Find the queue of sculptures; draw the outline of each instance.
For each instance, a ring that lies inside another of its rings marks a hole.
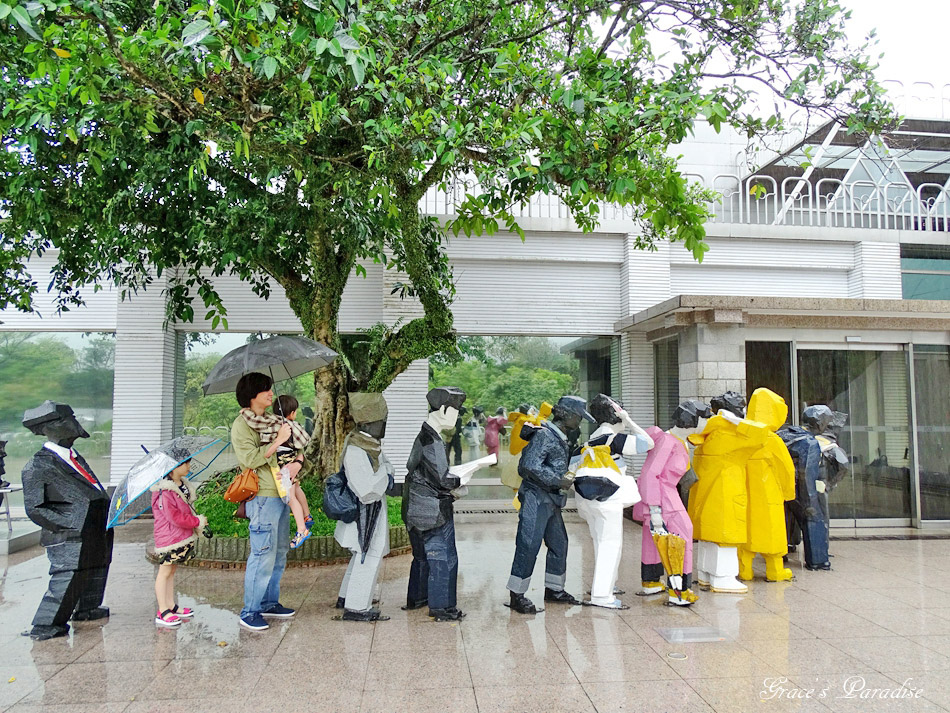
[[[643,523],[640,596],[664,595],[670,605],[689,606],[698,600],[692,586],[721,593],[746,593],[756,555],[763,556],[767,582],[789,581],[794,576],[784,563],[792,530],[800,529],[807,570],[829,570],[827,492],[841,479],[849,461],[835,438],[846,416],[819,405],[805,408],[801,426],[785,425],[789,413],[782,397],[761,387],[748,400],[732,391],[704,403],[690,399],[676,406],[669,431],[638,426],[618,402],[601,393],[588,404],[578,396],[565,396],[539,414],[514,412],[509,415],[510,453],[519,455],[517,493],[518,525],[506,606],[522,615],[544,611],[526,597],[542,543],[546,546],[543,599],[546,603],[625,609],[615,585],[621,560],[624,510]],[[456,427],[466,394],[456,387],[437,387],[427,393],[429,412],[413,445],[403,485],[394,483],[394,470],[381,448],[389,412],[382,394],[350,394],[350,411],[356,424],[344,443],[339,479],[357,504],[353,518],[338,522],[335,538],[353,553],[336,601],[343,621],[378,621],[387,619],[373,603],[381,559],[389,552],[386,497],[400,493],[412,553],[405,609],[427,608],[434,621],[459,621],[465,614],[457,607],[456,584],[459,563],[455,543],[454,504],[477,465],[495,461],[498,448],[477,463],[450,465],[443,433]],[[24,502],[28,517],[42,528],[42,541],[50,562],[50,582],[27,634],[38,640],[67,634],[70,622],[109,617],[102,603],[112,553],[113,531],[106,526],[110,497],[85,460],[72,448],[77,439],[89,437],[67,405],[48,402],[24,413],[23,426],[48,440],[23,469]],[[290,546],[287,484],[293,485],[306,441],[304,430],[268,410],[274,400],[270,376],[254,373],[243,376],[235,391],[241,410],[232,427],[232,444],[242,468],[256,469],[261,485],[257,495],[246,503],[251,539],[240,624],[253,632],[268,628],[267,618],[292,618],[294,610],[279,604],[280,583]],[[192,508],[193,492],[183,466],[152,488],[158,549],[162,558],[156,585],[158,626],[175,627],[195,613],[174,603],[174,566],[193,556],[195,534],[207,521]],[[565,591],[569,538],[561,515],[572,489],[578,513],[589,525],[595,559],[590,598],[584,602]],[[683,541],[678,565],[671,570],[663,538],[668,535]],[[567,434],[577,431],[584,419],[595,425],[587,441],[572,449]],[[646,454],[638,479],[629,474],[625,457]],[[277,453],[287,454],[279,467]]]

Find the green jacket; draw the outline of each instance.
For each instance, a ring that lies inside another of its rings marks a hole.
[[[259,434],[249,426],[243,417],[239,414],[232,424],[231,431],[231,442],[239,465],[242,469],[254,468],[258,474],[259,484],[258,496],[265,497],[279,497],[273,473],[277,471],[277,462],[276,453],[266,459],[265,454],[271,444],[262,445]]]

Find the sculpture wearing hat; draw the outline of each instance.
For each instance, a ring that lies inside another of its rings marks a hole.
[[[68,405],[46,401],[41,406],[25,411],[23,423],[29,430],[48,439],[43,448],[32,457],[23,468],[22,479],[25,509],[28,517],[42,528],[41,540],[50,561],[50,582],[33,620],[32,630],[25,633],[38,640],[66,635],[69,629],[68,621],[94,620],[109,617],[109,610],[102,604],[112,552],[113,531],[106,529],[110,498],[86,461],[71,448],[77,439],[90,437],[79,423]]]
[[[746,463],[762,446],[772,431],[764,424],[744,418],[744,399],[734,391],[712,399],[713,410],[719,407],[718,413],[708,421],[702,433],[691,435],[688,440],[696,446],[693,458],[693,469],[698,479],[689,494],[688,512],[694,528],[694,536],[697,541],[694,566],[697,583],[716,592],[747,593],[748,587],[737,579],[739,567],[737,546],[747,542],[747,503],[748,497]]]
[[[518,471],[523,480],[517,495],[520,505],[515,554],[507,587],[510,593],[509,607],[516,612],[528,614],[540,611],[526,595],[542,542],[547,546],[544,601],[576,605],[582,603],[565,591],[568,539],[561,512],[566,502],[566,489],[570,487],[572,480],[568,474],[570,455],[567,433],[578,428],[583,418],[593,423],[595,419],[587,412],[585,399],[575,396],[563,396],[552,409],[552,419],[528,431],[522,430],[522,438],[529,437],[519,462]]]
[[[341,546],[351,549],[352,555],[340,589],[337,607],[345,609],[341,619],[347,621],[373,621],[389,619],[372,607],[373,595],[382,559],[389,551],[389,533],[386,500],[386,495],[393,487],[393,468],[381,449],[381,441],[385,437],[388,408],[382,393],[349,393],[350,413],[356,425],[345,438],[342,455],[342,465],[348,487],[356,496],[359,502],[359,510],[356,521],[348,523],[338,521],[334,536]]]
[[[457,607],[456,589],[458,568],[454,522],[454,490],[462,485],[461,478],[450,475],[447,455],[441,432],[456,424],[461,406],[466,397],[465,392],[455,387],[438,387],[427,392],[429,414],[413,444],[407,464],[407,474],[403,489],[402,511],[413,552],[405,610],[429,606],[429,614],[437,621],[457,621],[465,615]]]
[[[757,553],[765,559],[767,581],[776,582],[787,581],[793,578],[792,571],[784,566],[783,558],[787,551],[787,538],[784,502],[795,498],[795,468],[782,438],[774,433],[785,423],[788,411],[784,398],[767,389],[761,388],[754,391],[749,403],[748,418],[766,425],[770,431],[762,446],[747,462],[748,515],[747,542],[739,546],[740,578],[747,581],[753,578],[753,561]]]
[[[712,414],[709,406],[700,401],[688,400],[678,404],[672,415],[673,427],[665,432],[655,426],[646,430],[656,443],[644,462],[638,484],[642,501],[634,506],[634,517],[642,521],[641,568],[642,595],[653,595],[667,591],[670,604],[687,607],[698,599],[691,589],[693,564],[693,527],[680,496],[678,488],[679,481],[690,468],[690,454],[687,440],[690,435],[701,433]],[[668,576],[667,587],[661,583],[664,567],[652,534],[667,532],[680,536],[685,543],[682,581],[673,581],[675,576]]]
[[[599,425],[582,449],[581,461],[574,482],[578,514],[587,522],[593,542],[595,564],[589,603],[595,606],[617,609],[627,608],[616,595],[623,594],[615,589],[621,559],[623,540],[623,509],[638,504],[640,497],[633,475],[628,475],[624,457],[645,453],[655,446],[653,438],[632,420],[620,404],[605,394],[599,394],[590,401],[590,413]]]
[[[806,568],[813,570],[830,570],[830,563],[828,553],[828,533],[819,495],[826,490],[821,471],[822,451],[816,435],[824,432],[831,424],[835,414],[826,405],[814,405],[804,409],[802,420],[804,426],[788,426],[778,431],[793,460],[795,477],[794,500],[788,504],[789,510],[801,529],[804,542]]]

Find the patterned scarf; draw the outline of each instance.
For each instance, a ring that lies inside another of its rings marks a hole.
[[[302,450],[310,442],[310,437],[300,425],[293,421],[287,420],[275,414],[265,413],[259,416],[249,408],[243,408],[240,413],[248,425],[259,434],[262,445],[274,440],[281,426],[286,423],[291,427],[291,437],[286,443],[296,450]]]

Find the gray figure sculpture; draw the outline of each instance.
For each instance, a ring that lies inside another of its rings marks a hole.
[[[22,473],[24,501],[27,517],[42,528],[41,540],[50,561],[50,582],[33,620],[32,630],[24,633],[39,641],[66,635],[69,629],[68,620],[81,621],[102,619],[109,616],[109,609],[102,606],[113,546],[113,531],[106,529],[110,498],[86,461],[72,449],[74,441],[90,436],[78,422],[68,405],[46,401],[41,406],[25,411],[22,424],[35,434],[45,436],[48,442],[25,464]]]
[[[522,429],[522,438],[529,440],[522,452],[518,467],[522,480],[517,496],[521,504],[515,551],[508,586],[510,601],[506,606],[519,613],[532,614],[544,610],[536,607],[526,595],[542,542],[547,546],[544,601],[577,605],[581,602],[565,591],[568,539],[561,512],[566,502],[566,489],[570,487],[572,481],[568,473],[570,456],[567,432],[578,429],[583,419],[595,424],[593,416],[587,411],[585,399],[575,396],[563,396],[553,408],[551,421],[528,431]]]
[[[429,414],[413,444],[407,464],[407,475],[403,490],[402,512],[412,548],[412,557],[405,610],[428,606],[430,615],[437,621],[456,621],[465,616],[458,608],[456,591],[458,567],[454,522],[454,490],[460,487],[461,479],[450,474],[447,455],[441,432],[456,424],[466,393],[456,387],[438,387],[427,392]]]
[[[381,393],[350,393],[349,398],[350,412],[357,426],[347,435],[343,448],[342,463],[348,488],[355,494],[359,502],[359,511],[356,520],[350,523],[338,522],[335,532],[336,541],[351,551],[352,555],[340,589],[336,607],[344,609],[342,621],[378,621],[390,619],[372,607],[373,596],[382,559],[389,551],[389,531],[387,514],[386,495],[393,490],[393,468],[381,449],[381,442],[385,435],[388,407]]]

